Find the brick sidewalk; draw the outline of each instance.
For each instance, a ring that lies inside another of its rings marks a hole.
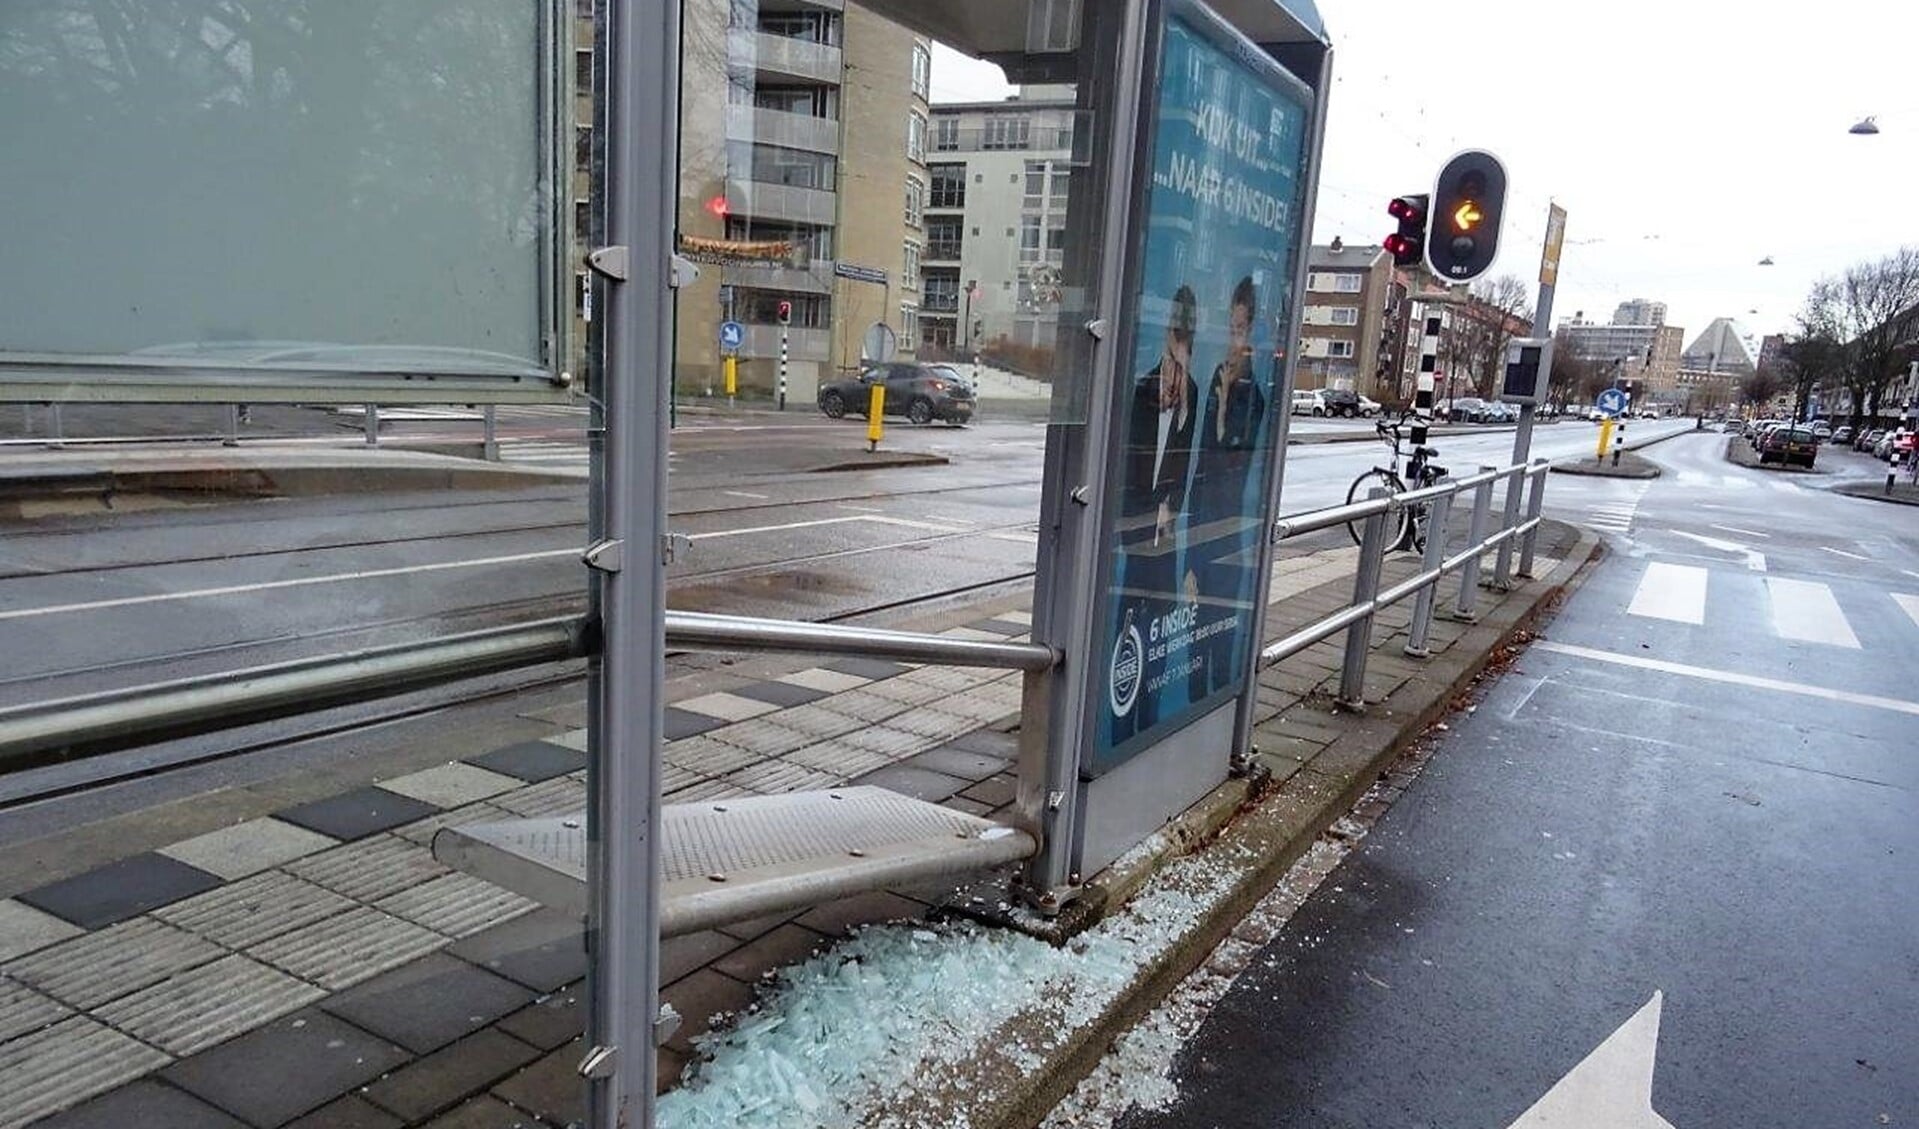
[[[538,711],[553,733],[277,811],[128,857],[0,901],[0,1127],[391,1127],[426,1124],[441,1129],[562,1125],[583,1115],[579,1062],[585,951],[579,923],[435,862],[427,846],[440,826],[581,811],[585,808],[583,705]],[[1019,674],[853,660],[803,666],[768,658],[678,680],[669,689],[664,786],[668,803],[869,783],[984,816],[1004,815],[1012,800]],[[662,994],[686,1020],[660,1054],[663,1085],[676,1081],[712,1017],[747,1006],[763,973],[801,958],[860,923],[923,916],[943,890],[874,893],[804,912],[673,939],[662,946]],[[1259,752],[1281,780],[1334,756],[1352,715],[1331,713],[1342,635],[1261,676]],[[1268,635],[1275,639],[1347,603],[1356,549],[1341,547],[1277,563]],[[1411,605],[1378,616],[1366,695],[1387,709],[1426,669],[1400,654]],[[1030,616],[1010,604],[946,634],[997,639],[1024,637]],[[1570,527],[1550,526],[1541,543],[1541,572],[1573,542]],[[1430,644],[1441,655],[1466,629],[1440,617]],[[1387,563],[1385,584],[1412,573],[1418,562],[1403,553]],[[1458,586],[1442,584],[1444,609]]]

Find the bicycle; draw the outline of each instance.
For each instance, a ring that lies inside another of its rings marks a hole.
[[[1395,496],[1409,489],[1399,473],[1400,463],[1405,454],[1402,448],[1401,426],[1407,415],[1397,422],[1380,421],[1376,426],[1377,435],[1391,446],[1393,454],[1389,465],[1375,467],[1357,477],[1350,486],[1347,497],[1348,504],[1367,500],[1375,487],[1382,487]],[[1409,548],[1416,552],[1425,550],[1426,522],[1430,507],[1420,504],[1400,509],[1397,515],[1397,528],[1388,527],[1388,549]],[[1415,446],[1407,462],[1406,471],[1416,490],[1430,487],[1446,476],[1448,469],[1428,461],[1439,452],[1430,446]],[[1347,522],[1349,532],[1356,544],[1362,543],[1364,520]]]

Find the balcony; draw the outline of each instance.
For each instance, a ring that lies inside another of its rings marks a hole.
[[[928,294],[923,296],[920,306],[920,311],[923,315],[928,313],[943,314],[954,314],[958,312],[959,304],[959,296],[955,294]]]
[[[796,327],[785,331],[789,334],[788,355],[791,360],[821,362],[831,359],[831,332],[826,329]],[[751,358],[777,358],[780,354],[781,326],[753,324],[746,326],[746,337],[740,355]]]
[[[929,160],[936,160],[939,153],[974,152],[1027,152],[1068,154],[1072,150],[1073,132],[1071,127],[1031,126],[1023,131],[1012,129],[987,129],[983,127],[964,127],[946,131],[935,128],[929,144]]]
[[[923,261],[928,264],[935,264],[939,263],[956,264],[961,260],[962,255],[963,241],[937,241],[928,243],[925,249]]]
[[[828,226],[837,222],[837,201],[835,193],[814,189],[745,180],[728,180],[727,197],[733,214],[761,219],[786,221]]]
[[[745,141],[837,156],[840,149],[840,124],[837,120],[749,106],[733,105],[728,108],[727,135],[730,140]]]
[[[774,81],[798,81],[838,86],[843,75],[843,57],[840,47],[737,27],[731,31],[730,56],[737,63],[751,62],[758,75]]]
[[[723,268],[722,282],[727,285],[745,288],[819,294],[831,293],[834,276],[832,260],[814,260],[807,268],[767,265],[730,265]]]

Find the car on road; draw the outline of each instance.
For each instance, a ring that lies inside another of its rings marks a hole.
[[[1321,392],[1317,390],[1297,390],[1292,393],[1291,406],[1291,413],[1321,416],[1325,415],[1325,406]]]
[[[1728,420],[1723,423],[1720,429],[1722,433],[1740,434],[1744,429],[1744,425],[1743,421],[1735,420]]]
[[[948,365],[894,362],[869,366],[853,377],[823,383],[816,398],[821,411],[834,420],[851,414],[858,418],[866,418],[873,386],[885,385],[884,415],[901,416],[916,424],[927,424],[937,420],[953,425],[967,424],[975,412],[976,400],[972,385],[958,370]]]
[[[1365,404],[1372,403],[1351,389],[1325,389],[1320,392],[1324,415],[1334,417],[1344,417],[1348,418],[1369,417],[1377,411],[1377,403],[1368,409]]]
[[[1904,461],[1913,449],[1914,435],[1902,428],[1885,434],[1875,444],[1872,452],[1874,456],[1882,461]]]
[[[1361,417],[1369,418],[1380,413],[1383,406],[1378,402],[1360,393],[1358,397]]]
[[[1829,441],[1836,444],[1850,444],[1853,436],[1853,428],[1849,425],[1841,425],[1830,434]]]
[[[1833,430],[1828,421],[1820,420],[1812,423],[1811,428],[1817,438],[1822,442],[1830,440],[1833,435]]]
[[[1800,463],[1809,468],[1814,465],[1819,442],[1811,428],[1786,424],[1769,429],[1759,444],[1759,461],[1764,464],[1776,461],[1788,464]]]
[[[1482,421],[1487,406],[1485,401],[1475,397],[1459,397],[1446,404],[1445,415],[1449,421],[1455,423],[1477,423]]]
[[[1886,434],[1885,429],[1871,429],[1861,431],[1854,441],[1854,450],[1871,453]]]

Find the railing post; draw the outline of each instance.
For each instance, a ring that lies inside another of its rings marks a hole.
[[[226,409],[226,435],[223,441],[223,446],[234,447],[239,446],[239,407],[235,404],[227,404]]]
[[[364,406],[364,414],[363,421],[365,445],[369,447],[377,446],[379,425],[378,408],[376,404],[369,403]]]
[[[1541,517],[1543,506],[1543,494],[1548,473],[1545,468],[1547,460],[1539,459],[1533,464],[1537,471],[1534,475],[1529,495],[1526,515],[1527,521],[1535,521]],[[1530,580],[1534,575],[1535,551],[1538,528],[1536,524],[1523,535],[1517,575]]]
[[[491,462],[500,461],[497,433],[497,405],[488,404],[483,407],[483,460]]]
[[[47,445],[51,448],[59,449],[64,447],[64,434],[63,405],[58,402],[49,403],[49,413],[50,441]]]
[[[1452,495],[1446,494],[1433,499],[1429,504],[1425,546],[1421,566],[1422,573],[1437,570],[1444,561]],[[1403,651],[1409,656],[1422,658],[1429,656],[1428,639],[1438,592],[1438,579],[1421,590],[1416,595],[1408,642]]]
[[[1506,479],[1500,528],[1501,533],[1519,525],[1522,495],[1528,484],[1528,477],[1523,469],[1516,471]],[[1512,569],[1515,546],[1512,538],[1500,542],[1496,555],[1493,579],[1490,587],[1497,591],[1509,591],[1512,587]]]
[[[1377,597],[1385,543],[1386,522],[1391,510],[1371,514],[1365,521],[1354,588],[1354,605],[1369,604]],[[1354,623],[1348,629],[1339,696],[1340,704],[1352,709],[1362,708],[1364,704],[1364,678],[1374,616],[1369,614]],[[1368,500],[1381,500],[1391,495],[1384,487],[1372,487]]]
[[[1469,549],[1475,550],[1462,569],[1460,589],[1454,618],[1467,622],[1474,622],[1477,618],[1475,606],[1484,541],[1487,537],[1493,481],[1483,481],[1476,487],[1469,536]],[[1487,474],[1496,471],[1496,467],[1481,465],[1478,473]]]

